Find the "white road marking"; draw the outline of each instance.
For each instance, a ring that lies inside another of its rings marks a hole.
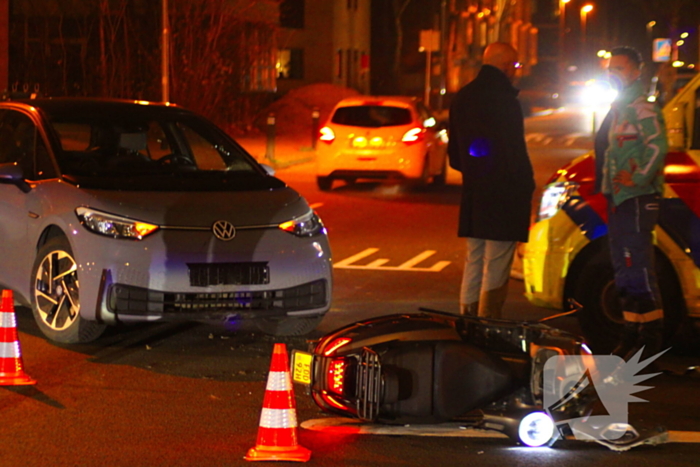
[[[333,264],[335,268],[341,268],[373,254],[380,249],[377,248],[369,248],[365,250],[337,263]]]
[[[680,431],[669,431],[669,442],[684,443],[700,443],[700,432]]]
[[[328,418],[306,420],[299,425],[305,429],[330,433],[336,432],[343,433],[390,435],[434,436],[447,437],[494,438],[508,438],[505,434],[495,431],[478,429],[465,426],[464,423],[448,422],[437,424],[413,425],[385,425],[373,423],[366,423],[356,419],[340,417],[330,417]],[[678,431],[668,431],[668,438],[667,443],[700,443],[700,432]]]
[[[379,248],[367,248],[361,252],[334,264],[334,268],[341,269],[383,270],[392,271],[434,272],[439,272],[451,263],[448,261],[438,261],[430,267],[417,267],[415,266],[436,253],[434,250],[427,250],[406,261],[398,266],[384,266],[390,260],[386,258],[377,259],[365,265],[353,264],[379,251]]]
[[[314,203],[309,206],[310,208],[314,210],[324,205],[323,204],[322,202],[317,202],[319,203]]]

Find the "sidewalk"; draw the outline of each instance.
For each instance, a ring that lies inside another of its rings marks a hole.
[[[268,151],[268,143],[266,135],[260,134],[261,135],[245,136],[235,138],[237,142],[247,150],[258,162],[267,164],[276,169],[281,169],[300,164],[315,161],[315,151],[312,147],[310,137],[290,136],[278,135],[274,140]]]

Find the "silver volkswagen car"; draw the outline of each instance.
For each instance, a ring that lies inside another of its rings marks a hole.
[[[165,320],[216,321],[232,324],[252,319],[263,332],[275,335],[301,335],[313,330],[330,307],[332,283],[331,254],[323,222],[297,192],[272,175],[272,168],[258,164],[245,150],[212,123],[181,107],[137,101],[62,98],[0,102],[0,287],[13,289],[18,300],[31,308],[41,331],[51,340],[64,343],[88,342],[98,338],[109,324]]]

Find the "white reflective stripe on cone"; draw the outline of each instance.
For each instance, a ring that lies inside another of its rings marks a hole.
[[[14,313],[4,312],[0,312],[0,328],[12,328],[16,327],[16,322],[15,315]]]
[[[261,414],[259,427],[278,429],[285,428],[292,428],[297,426],[297,422],[295,409],[273,409],[263,408]]]
[[[287,391],[292,390],[292,386],[290,374],[287,372],[269,372],[266,389],[270,391]]]
[[[0,358],[19,358],[20,356],[19,344],[16,340],[15,342],[6,342],[0,343]]]

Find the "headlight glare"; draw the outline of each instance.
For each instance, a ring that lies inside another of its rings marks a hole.
[[[84,207],[78,207],[75,211],[78,218],[83,226],[94,233],[115,238],[140,240],[158,230],[159,226],[96,210]]]
[[[578,188],[578,184],[571,182],[559,182],[548,185],[545,189],[542,194],[538,216],[538,220],[540,221],[548,219],[554,216],[569,198],[574,191]]]

